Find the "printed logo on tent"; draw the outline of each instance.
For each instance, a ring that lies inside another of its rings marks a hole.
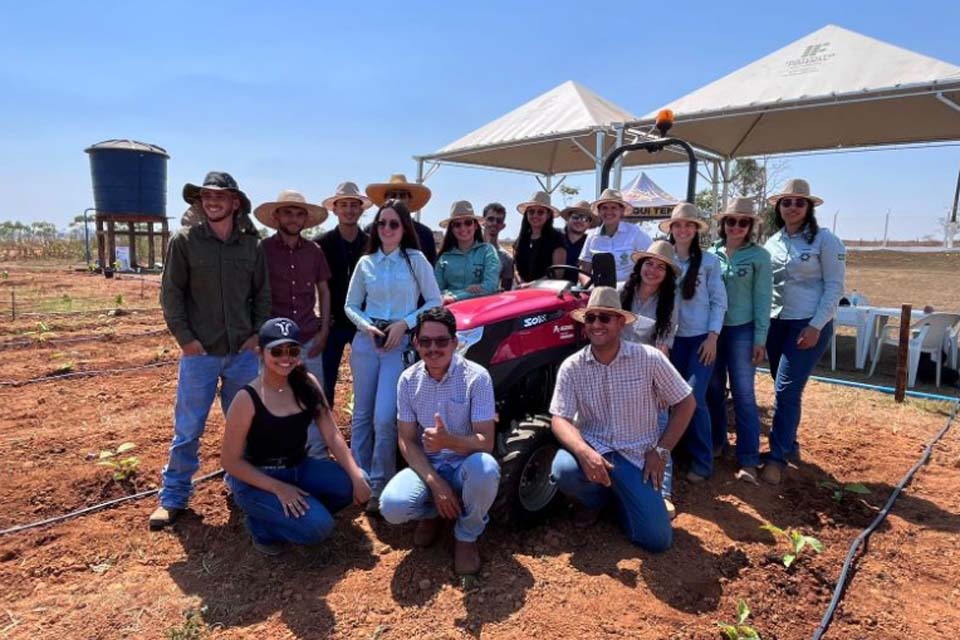
[[[830,42],[821,42],[807,45],[798,58],[790,59],[785,62],[786,70],[782,75],[789,76],[811,73],[818,71],[821,65],[835,57],[837,54],[830,50]]]

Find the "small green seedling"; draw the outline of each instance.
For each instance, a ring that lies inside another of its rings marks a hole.
[[[114,300],[115,306],[118,308],[122,307],[124,303],[124,299],[122,294],[117,294]]]
[[[23,335],[31,336],[34,341],[38,343],[46,343],[49,339],[57,337],[55,333],[51,331],[49,326],[44,321],[39,321],[36,326],[36,330],[31,332],[25,332]]]
[[[770,532],[776,536],[783,538],[787,541],[790,550],[782,556],[782,562],[786,568],[790,568],[797,559],[804,548],[808,547],[818,554],[824,549],[822,543],[817,539],[811,536],[804,535],[800,531],[793,529],[786,531],[771,524],[764,524],[760,528]]]
[[[198,609],[189,609],[184,612],[184,621],[178,626],[170,628],[165,631],[165,637],[169,640],[201,640],[208,637],[212,630],[203,619],[203,615],[207,612],[207,607],[203,606]]]
[[[823,480],[818,482],[818,486],[832,491],[832,499],[838,504],[842,502],[846,494],[867,495],[873,493],[866,486],[861,483],[848,483],[841,485],[832,481]]]
[[[58,375],[65,374],[73,372],[75,368],[75,362],[68,360],[58,364],[52,371],[52,375]]]
[[[5,280],[9,279],[9,271],[5,269],[0,273],[0,279]]]
[[[118,457],[136,448],[136,444],[131,442],[127,442],[120,445],[115,451],[107,449],[100,452],[97,465],[107,467],[113,470],[113,479],[117,481],[122,481],[127,480],[135,475],[140,464],[139,458],[135,456]]]
[[[745,601],[742,599],[738,601],[737,612],[737,624],[732,624],[721,622],[716,623],[720,629],[721,637],[727,640],[760,640],[759,634],[754,627],[746,624],[747,619],[750,615],[751,611]]]

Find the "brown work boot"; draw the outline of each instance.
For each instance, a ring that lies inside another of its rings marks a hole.
[[[435,541],[442,524],[440,517],[419,520],[414,533],[413,539],[415,546],[422,548],[431,546]]]
[[[455,571],[457,575],[473,575],[478,573],[481,565],[478,543],[455,540]]]
[[[761,476],[762,480],[767,483],[773,485],[779,485],[782,481],[783,470],[777,463],[769,462],[763,467]]]
[[[182,513],[184,509],[176,508],[170,508],[159,506],[154,511],[149,518],[149,526],[150,530],[155,531],[161,530],[166,527],[172,525],[179,517]]]
[[[584,529],[592,526],[596,523],[600,516],[603,508],[590,509],[580,506],[576,508],[573,517],[573,523],[576,528]]]

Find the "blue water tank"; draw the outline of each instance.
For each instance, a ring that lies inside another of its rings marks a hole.
[[[164,148],[154,145],[131,140],[107,140],[88,147],[84,152],[89,153],[95,206],[98,215],[129,214],[166,217],[166,166],[169,156]]]

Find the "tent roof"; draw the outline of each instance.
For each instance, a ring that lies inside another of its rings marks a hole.
[[[679,200],[664,190],[645,174],[641,172],[633,181],[622,189],[622,197],[636,208],[648,208],[671,207],[679,203]]]
[[[600,130],[612,133],[611,124],[636,120],[635,116],[574,81],[567,81],[467,135],[424,157],[426,159],[532,172],[547,175],[593,170],[596,162],[584,152],[584,148],[594,154],[596,145],[595,132]],[[613,136],[606,136],[604,154],[614,146]]]
[[[663,107],[674,110],[676,123],[670,134],[685,139],[696,147],[728,157],[757,155],[832,148],[942,141],[960,139],[960,68],[830,24],[750,64]],[[657,112],[652,112],[634,126],[645,127],[653,124]]]

